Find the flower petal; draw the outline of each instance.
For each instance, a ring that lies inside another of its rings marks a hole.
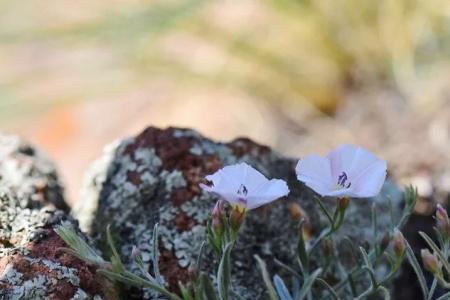
[[[226,181],[226,185],[227,189],[234,190],[237,192],[239,190],[240,186],[244,181],[245,174],[247,170],[248,165],[244,163],[239,164],[226,166],[215,173],[214,175],[218,173],[220,174],[220,177]]]
[[[235,165],[227,166],[210,175],[206,176],[207,180],[211,181],[212,185],[200,184],[200,186],[203,190],[217,194],[225,200],[233,204],[239,203],[241,206],[245,202],[248,209],[254,208],[277,199],[287,194],[289,191],[285,182],[281,180],[273,180],[269,181],[266,177],[257,170],[245,163],[241,163]]]
[[[212,185],[200,184],[200,187],[205,191],[214,193],[221,196],[226,200],[232,203],[237,203],[239,198],[237,194],[237,190],[239,189],[239,185],[236,181],[234,176],[230,176],[230,170],[233,174],[233,169],[224,170],[226,168],[218,170],[216,173],[204,177],[213,184]]]
[[[251,195],[247,199],[247,206],[249,209],[253,209],[273,201],[285,196],[289,193],[289,188],[284,180],[276,179],[272,179],[261,186]]]
[[[353,145],[342,145],[337,148],[333,151],[328,154],[329,159],[331,164],[331,169],[333,181],[337,180],[338,176],[345,172],[351,182],[357,178],[359,174],[363,172],[374,163],[380,160],[373,154],[367,150],[361,147]]]
[[[257,170],[245,163],[240,163],[243,167],[242,171],[243,175],[242,180],[242,184],[246,187],[248,191],[248,195],[252,194],[259,189],[259,187],[263,185],[268,183],[269,181],[264,175]]]
[[[379,194],[385,180],[386,176],[386,161],[378,160],[365,169],[353,182],[353,190],[357,197],[373,197]]]
[[[298,163],[296,167],[297,178],[318,193],[322,195],[332,191],[334,187],[329,159],[326,157],[322,157],[318,155],[308,155],[301,159]]]
[[[309,187],[318,193],[323,196],[344,197],[344,196],[355,197],[372,197],[378,194],[385,180],[386,174],[386,162],[377,158],[374,154],[361,147],[352,145],[343,145],[330,152],[325,158],[315,155],[307,156],[297,164],[296,170],[298,179],[303,182]]]
[[[228,192],[223,186],[219,188],[215,186],[209,186],[205,184],[200,183],[200,187],[205,191],[208,192],[213,193],[221,197],[225,200],[233,204],[239,202],[239,198],[237,194],[238,193]]]

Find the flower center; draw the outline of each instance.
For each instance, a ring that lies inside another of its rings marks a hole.
[[[238,200],[240,206],[245,207],[246,207],[247,203],[247,201],[246,197],[248,193],[248,190],[245,185],[241,184],[237,192],[237,194],[241,196]]]
[[[245,185],[241,184],[237,192],[238,195],[242,195],[247,196],[248,192],[248,191]]]
[[[350,187],[352,182],[348,181],[348,177],[346,173],[344,172],[342,172],[341,175],[338,176],[337,185],[336,187],[339,189],[346,189]]]

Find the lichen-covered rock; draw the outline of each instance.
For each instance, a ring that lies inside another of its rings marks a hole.
[[[106,148],[104,155],[95,163],[88,174],[82,196],[75,213],[84,229],[90,231],[93,237],[102,241],[107,223],[111,225],[120,244],[120,251],[129,267],[134,268],[129,257],[134,244],[142,251],[144,260],[149,267],[152,250],[152,231],[155,223],[160,223],[160,264],[162,275],[169,286],[176,289],[179,281],[184,282],[189,281],[190,269],[197,257],[201,243],[205,238],[205,223],[217,198],[202,191],[198,186],[205,176],[225,165],[245,161],[269,177],[285,179],[292,191],[287,198],[251,212],[240,234],[233,255],[234,288],[247,299],[261,299],[263,284],[253,256],[257,254],[265,258],[272,270],[274,257],[291,265],[295,260],[298,220],[289,208],[289,203],[297,203],[308,213],[311,224],[311,234],[316,235],[324,222],[324,216],[320,215],[313,197],[313,192],[297,181],[294,171],[296,160],[283,157],[265,146],[259,145],[247,139],[238,139],[228,143],[216,143],[191,130],[172,128],[163,130],[150,127],[137,136],[117,142]],[[371,201],[353,201],[348,210],[349,217],[340,234],[350,236],[356,243],[363,244],[372,240],[370,213]],[[385,229],[389,221],[389,213],[381,213],[378,220],[379,230]],[[139,291],[133,296],[137,299],[158,299],[149,291]],[[391,195],[395,212],[399,212],[400,200],[398,190],[390,188],[396,192]],[[380,197],[377,201],[380,211],[387,212],[386,198]],[[212,258],[207,252],[204,268],[212,268]]]
[[[62,300],[69,299],[115,299],[105,294],[105,281],[97,276],[95,268],[64,252],[60,248],[66,246],[62,239],[54,232],[53,227],[64,221],[78,229],[78,223],[66,215],[69,208],[63,197],[63,189],[58,178],[54,165],[39,150],[17,137],[8,135],[0,135],[0,299],[4,300],[27,299],[31,300],[48,299]]]
[[[35,208],[50,204],[55,207],[66,211],[70,209],[64,200],[62,186],[58,178],[56,170],[52,162],[38,149],[14,135],[10,135],[0,134],[0,187],[7,187],[16,195],[20,206],[24,208]]]
[[[104,291],[107,286],[103,279],[96,275],[96,269],[86,264],[68,253],[61,251],[60,247],[67,247],[60,237],[54,232],[53,227],[62,222],[66,222],[77,228],[77,223],[62,211],[47,207],[33,209],[20,207],[21,202],[14,191],[4,189],[0,193],[0,299],[9,300],[22,299],[31,300],[48,299],[61,300],[108,299]]]

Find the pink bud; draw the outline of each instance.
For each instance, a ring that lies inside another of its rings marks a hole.
[[[446,211],[442,206],[442,205],[438,203],[436,209],[436,218],[439,220],[448,220],[448,215]]]
[[[434,274],[440,273],[441,271],[441,267],[438,258],[427,249],[422,249],[421,251],[421,255],[424,267],[429,271]]]
[[[223,219],[225,214],[224,207],[225,202],[222,200],[218,200],[215,205],[212,211],[211,216],[211,223],[213,228],[216,232],[220,234],[223,232],[224,228]]]
[[[344,210],[347,208],[350,202],[350,198],[348,197],[342,197],[344,198],[339,198],[338,201],[338,205],[339,209]]]
[[[225,202],[222,200],[218,200],[215,205],[212,211],[212,215],[213,217],[217,217],[222,216],[222,215],[224,212],[224,206]]]
[[[438,229],[445,238],[449,238],[450,236],[450,220],[446,211],[440,204],[437,204],[436,211],[436,215],[437,227]]]
[[[133,261],[134,260],[139,256],[141,256],[141,251],[134,245],[133,245],[131,253],[131,257]]]
[[[394,233],[393,240],[393,250],[397,257],[401,257],[404,254],[406,247],[405,239],[402,233],[397,228]]]

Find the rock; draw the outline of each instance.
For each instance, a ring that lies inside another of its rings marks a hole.
[[[16,136],[10,135],[0,134],[0,186],[9,188],[17,197],[19,206],[25,208],[36,208],[45,205],[50,205],[56,208],[68,211],[69,207],[64,200],[63,193],[63,188],[60,182],[54,165],[42,152],[33,146]]]
[[[134,268],[130,259],[131,249],[134,244],[142,251],[145,263],[150,267],[150,259],[152,251],[152,232],[155,222],[160,224],[160,267],[165,280],[171,289],[176,289],[179,281],[186,282],[190,277],[190,270],[197,257],[201,243],[205,238],[205,223],[217,198],[202,191],[198,186],[205,176],[226,165],[244,161],[250,164],[270,178],[280,178],[287,181],[291,191],[288,197],[272,204],[250,212],[232,255],[234,264],[233,268],[234,288],[246,299],[260,299],[263,289],[262,279],[253,256],[258,254],[265,259],[271,272],[279,271],[273,264],[274,257],[291,265],[295,262],[296,242],[298,234],[296,214],[290,217],[291,203],[296,203],[309,215],[311,235],[316,235],[325,222],[324,216],[320,214],[312,191],[296,180],[294,169],[297,160],[284,157],[265,146],[261,146],[245,138],[237,139],[229,143],[218,143],[204,137],[195,131],[176,128],[160,129],[149,127],[139,135],[116,142],[106,148],[102,157],[94,163],[87,175],[81,199],[74,211],[83,229],[88,230],[95,239],[102,242],[107,224],[111,224],[124,260],[129,268]],[[340,237],[350,236],[357,245],[373,242],[370,219],[372,201],[356,200],[350,204],[346,223],[340,232]],[[389,221],[386,197],[379,197],[376,202],[380,211],[378,223],[380,233],[387,228]],[[393,184],[387,184],[384,191],[393,191],[391,196],[395,215],[400,211],[401,194]],[[150,290],[128,292],[130,299],[158,299]],[[204,269],[214,270],[211,253],[206,253]]]
[[[63,197],[63,189],[58,178],[53,164],[36,149],[18,138],[13,136],[0,135],[0,300],[14,300],[21,299],[28,300],[51,299],[59,300],[74,299],[114,299],[114,293],[104,293],[109,284],[97,276],[95,267],[86,264],[73,256],[61,251],[60,247],[67,247],[61,238],[54,232],[53,227],[63,222],[70,224],[82,235],[78,228],[78,223],[66,214],[68,207]]]
[[[65,222],[77,228],[77,222],[68,216],[62,211],[47,207],[32,209],[12,204],[21,202],[12,192],[3,190],[0,196],[0,299],[10,300],[17,299],[53,299],[57,300],[74,299],[93,299],[97,300],[105,299],[103,280],[97,276],[95,267],[86,264],[73,256],[61,251],[60,247],[67,247],[58,235],[53,230],[54,226]]]

